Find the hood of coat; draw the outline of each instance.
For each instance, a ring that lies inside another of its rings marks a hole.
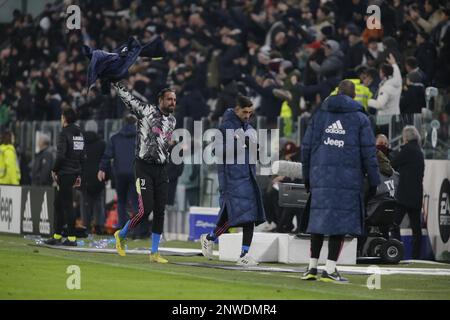
[[[322,103],[321,110],[329,112],[339,113],[343,113],[363,111],[362,105],[357,102],[350,97],[342,94],[337,94],[339,95],[334,95],[329,97]]]

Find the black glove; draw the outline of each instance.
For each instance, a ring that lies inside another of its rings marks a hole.
[[[305,179],[304,182],[305,188],[308,194],[309,192],[310,194],[310,183],[309,179]]]

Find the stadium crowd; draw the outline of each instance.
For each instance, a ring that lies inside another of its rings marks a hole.
[[[86,85],[88,60],[82,53],[82,44],[112,52],[133,35],[142,43],[150,41],[156,35],[162,35],[167,55],[163,60],[155,61],[140,59],[130,70],[129,82],[134,95],[145,101],[155,103],[157,92],[168,84],[176,90],[178,102],[175,114],[178,128],[183,125],[183,118],[190,117],[197,121],[206,116],[215,123],[228,107],[235,105],[238,92],[253,97],[257,115],[265,116],[269,128],[276,127],[279,116],[295,119],[299,116],[309,116],[320,102],[330,95],[342,79],[352,79],[356,86],[358,99],[370,114],[405,115],[405,124],[410,123],[408,116],[426,108],[425,91],[426,86],[436,86],[444,96],[448,96],[450,87],[450,8],[447,1],[353,0],[321,1],[317,0],[285,1],[268,0],[194,1],[85,0],[81,1],[57,1],[46,6],[45,11],[36,18],[16,10],[10,24],[1,27],[5,41],[0,52],[0,128],[13,129],[14,121],[59,120],[64,107],[73,107],[83,121],[125,117],[125,109],[113,89],[110,95],[102,95],[99,83],[88,92]],[[77,3],[81,9],[81,30],[67,30],[66,25],[66,6]],[[374,4],[381,8],[381,29],[369,29],[367,7]],[[443,124],[440,133],[447,141],[450,107],[448,103],[438,116]]]
[[[447,90],[450,84],[450,54],[449,10],[445,0],[412,1],[320,1],[316,0],[288,1],[247,0],[239,1],[139,1],[135,0],[93,1],[85,0],[50,3],[39,17],[33,17],[16,10],[12,21],[4,30],[6,42],[0,55],[1,82],[0,109],[0,125],[7,126],[14,120],[58,120],[63,106],[73,106],[82,119],[122,118],[124,109],[115,95],[102,95],[99,87],[88,92],[85,84],[88,59],[83,56],[81,48],[82,44],[111,51],[127,41],[129,36],[135,36],[142,42],[149,41],[155,35],[162,35],[168,54],[164,61],[147,61],[143,59],[132,68],[130,80],[134,90],[142,99],[155,102],[155,92],[169,83],[177,90],[178,100],[177,120],[190,115],[195,120],[207,116],[216,121],[222,114],[225,108],[234,104],[234,98],[239,89],[259,98],[255,105],[259,115],[266,116],[269,124],[274,124],[282,111],[283,102],[287,102],[293,117],[308,111],[332,92],[339,80],[346,78],[359,78],[375,97],[380,80],[378,69],[383,66],[389,53],[393,53],[404,78],[402,94],[399,111],[409,114],[425,106],[423,86],[431,85]],[[67,30],[65,9],[68,4],[80,4],[82,18],[80,30]],[[369,4],[378,4],[381,9],[381,29],[368,30],[366,9]]]

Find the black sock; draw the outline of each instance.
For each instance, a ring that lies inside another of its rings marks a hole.
[[[320,234],[311,234],[311,258],[315,259],[319,259],[322,246],[323,245],[324,235]]]
[[[341,250],[344,239],[344,235],[331,235],[330,237],[329,235],[328,246],[328,260],[337,261]]]

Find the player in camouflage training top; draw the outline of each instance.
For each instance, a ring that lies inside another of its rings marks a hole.
[[[143,218],[147,219],[151,212],[153,212],[152,237],[152,246],[150,258],[150,262],[165,263],[169,262],[160,256],[158,250],[164,222],[164,211],[168,196],[168,180],[167,165],[170,156],[169,149],[171,138],[176,122],[175,118],[172,114],[176,105],[176,95],[174,91],[168,88],[162,90],[158,95],[158,106],[144,103],[133,96],[122,82],[116,82],[113,86],[129,111],[137,117],[137,136],[135,158],[136,189],[138,194],[139,208],[138,214],[128,221],[123,228],[115,233],[116,248],[120,256],[125,256],[125,241],[128,231],[136,227]]]

